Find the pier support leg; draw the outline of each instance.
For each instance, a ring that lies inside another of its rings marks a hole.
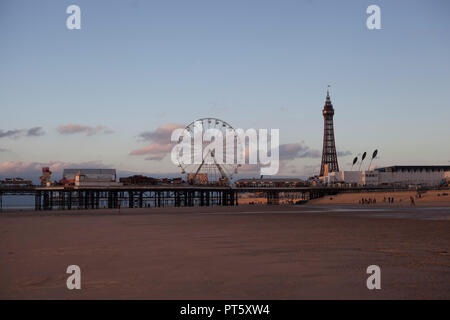
[[[227,200],[228,193],[227,191],[223,191],[222,194],[222,204],[223,206],[227,206],[228,204],[227,202],[228,198]]]
[[[160,207],[161,207],[161,193],[159,190],[157,193],[157,206]]]
[[[133,208],[134,206],[134,195],[133,191],[128,191],[128,196],[129,208]]]
[[[204,192],[202,191],[200,191],[200,206],[204,206]]]
[[[279,203],[279,193],[277,192],[268,192],[267,195],[267,204],[270,205],[278,205]]]
[[[68,209],[71,210],[72,206],[72,191],[69,191],[68,194]]]
[[[35,210],[39,210],[43,209],[41,207],[41,195],[42,197],[41,191],[37,191],[35,194]]]
[[[114,208],[118,208],[119,200],[118,193],[119,192],[115,191],[113,192],[114,200],[113,204]]]
[[[113,200],[112,191],[108,191],[108,208],[113,208]]]
[[[100,192],[98,191],[96,191],[95,194],[95,208],[98,209],[99,207]]]
[[[84,194],[83,199],[84,197],[84,208],[87,209],[89,208],[89,194],[87,190]]]

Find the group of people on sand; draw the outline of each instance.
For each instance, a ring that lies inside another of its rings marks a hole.
[[[390,204],[394,203],[395,199],[394,201],[394,197],[387,197],[389,198],[384,197],[383,202],[386,202],[384,203],[388,202]]]
[[[392,197],[388,197],[387,200],[385,196],[384,198],[384,202],[388,201],[386,202],[390,203],[394,203],[394,198]],[[410,202],[411,206],[415,206],[415,201],[413,196],[410,196]],[[400,199],[400,202],[402,202],[402,199]]]
[[[365,198],[361,198],[363,199],[359,200],[359,204],[376,204],[376,198],[367,198],[369,199]]]
[[[359,200],[359,204],[376,204],[376,198],[363,198]],[[394,204],[395,200],[394,197],[384,197],[383,200],[384,203]],[[410,196],[410,202],[411,206],[415,206],[415,201],[413,196]],[[400,199],[399,202],[402,202],[402,199]]]

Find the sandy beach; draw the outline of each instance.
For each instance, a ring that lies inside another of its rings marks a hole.
[[[355,206],[319,206],[259,206],[140,209],[67,211],[7,213],[0,214],[0,299],[290,299],[450,299],[450,209],[445,207],[417,208],[368,209]],[[82,274],[82,290],[71,290],[66,289],[66,267],[73,264],[80,266]],[[382,290],[368,290],[366,286],[366,268],[373,264],[381,266]]]
[[[375,199],[377,203],[371,203],[370,206],[405,207],[412,207],[410,198],[413,197],[415,206],[423,207],[436,206],[445,206],[450,207],[450,190],[431,190],[420,194],[420,197],[417,191],[406,191],[384,192],[374,192],[352,193],[341,193],[337,195],[324,197],[312,200],[308,204],[326,204],[330,205],[353,204],[358,204],[363,199]],[[389,204],[388,200],[389,198],[393,198],[394,202]]]
[[[411,207],[411,203],[410,198],[413,197],[415,206],[423,207],[436,206],[445,206],[450,207],[450,190],[431,190],[421,194],[418,198],[418,191],[406,191],[384,192],[377,191],[373,192],[347,193],[342,193],[335,195],[326,196],[318,199],[309,200],[307,204],[314,205],[358,205],[362,199],[372,199],[370,206],[383,207]],[[251,204],[252,202],[256,205],[267,204],[267,199],[263,196],[252,196],[242,195],[239,199],[239,204]],[[303,200],[300,197],[292,199],[280,197],[280,204],[287,204],[301,200]],[[394,202],[389,204],[388,200],[390,198],[394,198]],[[376,203],[373,203],[373,199],[375,199]]]

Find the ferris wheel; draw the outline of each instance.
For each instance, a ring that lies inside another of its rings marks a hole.
[[[186,174],[188,182],[194,184],[230,184],[234,174],[238,174],[238,169],[241,165],[235,160],[235,155],[239,152],[243,152],[241,145],[237,143],[237,136],[235,130],[231,125],[224,121],[216,118],[201,118],[187,125],[184,130],[184,134],[179,137],[178,143],[186,143],[191,145],[192,154],[189,160],[179,152],[177,154],[178,167],[180,167],[182,174]],[[211,140],[202,138],[201,146],[194,146],[195,141],[192,137],[195,131],[203,137],[207,136],[209,132],[215,132],[221,139],[220,150],[211,148]],[[231,143],[233,144],[232,153],[230,148],[226,146]]]

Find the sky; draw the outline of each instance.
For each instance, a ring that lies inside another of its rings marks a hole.
[[[141,1],[135,0],[105,1],[97,0],[45,1],[2,0],[0,7],[0,177],[38,174],[42,165],[50,165],[55,172],[67,167],[112,167],[124,172],[154,174],[178,173],[179,169],[170,162],[168,141],[171,130],[203,117],[216,117],[229,123],[236,128],[280,128],[281,175],[301,177],[318,174],[323,136],[322,110],[328,84],[335,111],[335,133],[341,171],[350,169],[353,156],[379,149],[379,157],[374,162],[375,166],[426,164],[450,164],[450,110],[448,104],[450,77],[450,2],[443,0],[420,1],[412,0],[383,1],[379,0],[318,1],[310,0],[191,0]],[[66,8],[73,3],[81,8],[81,30],[68,30]],[[368,30],[366,8],[373,3],[381,8],[381,30]]]

